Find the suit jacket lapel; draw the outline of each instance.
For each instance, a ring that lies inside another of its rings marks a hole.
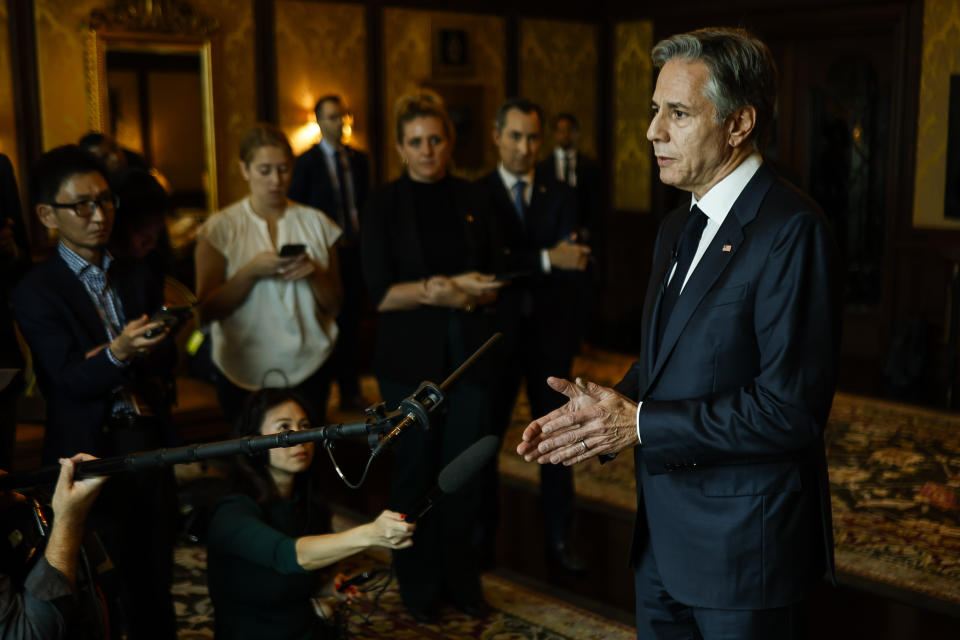
[[[738,198],[686,284],[669,319],[660,344],[656,350],[656,356],[648,382],[648,388],[656,379],[685,327],[696,309],[730,262],[744,240],[743,228],[756,217],[761,203],[774,178],[765,165],[761,165]],[[723,251],[724,245],[730,245],[730,251]],[[657,294],[657,306],[661,296]]]
[[[465,239],[467,243],[471,265],[476,265],[479,261],[476,230],[477,226],[476,216],[472,213],[474,209],[475,203],[471,201],[472,190],[457,188],[458,184],[454,184],[452,189],[456,205],[456,211],[451,213],[458,216],[463,227]]]
[[[108,339],[106,330],[93,302],[79,278],[74,274],[60,256],[57,254],[52,272],[56,287],[62,297],[68,310],[75,315],[80,326],[87,335],[93,345],[101,344]]]
[[[503,213],[501,222],[503,223],[505,229],[512,229],[511,234],[526,239],[527,233],[525,226],[521,223],[509,193],[500,176],[497,170],[490,174],[490,179],[495,185],[494,189],[496,204]]]

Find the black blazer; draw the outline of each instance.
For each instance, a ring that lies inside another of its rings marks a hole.
[[[291,200],[316,208],[324,212],[343,229],[344,221],[339,218],[339,194],[334,188],[323,152],[318,143],[296,159],[293,169],[288,195]],[[345,147],[351,171],[358,215],[362,216],[369,187],[369,160],[366,154],[351,147]]]
[[[685,287],[664,330],[662,344],[655,344],[657,313],[675,247],[689,210],[687,205],[669,214],[659,230],[640,326],[643,338],[642,354],[616,389],[643,403],[639,413],[640,446],[635,449],[638,499],[634,552],[650,543],[664,584],[675,598],[693,606],[750,610],[782,606],[803,599],[807,586],[833,567],[833,545],[823,435],[836,384],[841,289],[836,248],[822,213],[815,203],[762,165],[735,203]]]
[[[47,422],[42,455],[44,463],[53,463],[60,457],[85,452],[100,456],[111,455],[102,428],[108,417],[114,389],[120,387],[135,389],[148,398],[155,409],[164,410],[164,400],[156,396],[157,387],[147,380],[169,376],[176,359],[175,341],[169,337],[148,357],[138,359],[128,367],[117,367],[110,362],[105,350],[90,358],[85,357],[86,353],[109,340],[96,308],[82,284],[56,251],[52,256],[29,272],[18,285],[13,294],[14,313],[31,352],[39,384],[46,400]],[[142,314],[155,312],[164,303],[162,286],[141,260],[127,263],[114,262],[111,266],[110,276],[116,288],[128,322]],[[166,445],[175,442],[174,433],[163,433],[157,438]]]
[[[504,333],[508,349],[519,337],[519,326],[524,316],[532,316],[540,351],[564,358],[571,357],[578,346],[577,305],[571,303],[579,298],[579,287],[584,277],[582,273],[553,269],[548,275],[542,271],[541,250],[552,247],[576,230],[576,203],[571,187],[549,179],[542,171],[535,172],[532,198],[522,223],[498,171],[494,170],[480,179],[477,183],[495,217],[499,234],[503,268],[506,273],[523,273],[528,275],[511,279],[511,284],[500,290],[497,303],[498,327]]]
[[[423,306],[410,310],[382,312],[379,317],[377,341],[372,368],[378,377],[397,382],[418,383],[426,378],[439,384],[452,371],[445,357],[452,315],[458,320],[462,334],[464,352],[469,355],[495,332],[493,310],[489,305],[480,307],[470,313],[445,307]],[[372,301],[378,305],[392,284],[419,280],[435,275],[428,270],[418,228],[412,181],[405,176],[386,185],[371,195],[361,228],[361,252],[364,277]],[[463,236],[468,246],[467,269],[490,273],[495,272],[498,256],[491,217],[471,183],[450,176],[458,210],[449,212],[462,222]],[[487,379],[493,372],[495,358],[484,357],[467,375],[475,380]]]

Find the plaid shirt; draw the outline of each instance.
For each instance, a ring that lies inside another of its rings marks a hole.
[[[115,290],[109,282],[108,271],[113,259],[108,251],[103,254],[102,267],[92,264],[60,242],[57,248],[59,254],[73,273],[80,280],[97,310],[103,324],[107,338],[110,342],[120,334],[126,322],[121,301]],[[136,412],[134,404],[127,393],[123,393],[121,389],[115,389],[118,393],[110,414],[117,415]],[[126,367],[131,363],[119,361],[108,346],[105,351],[111,363],[118,367]]]

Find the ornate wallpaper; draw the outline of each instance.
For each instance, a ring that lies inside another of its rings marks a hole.
[[[213,82],[218,174],[219,206],[224,207],[248,194],[248,187],[240,172],[238,158],[240,141],[249,127],[256,122],[255,69],[253,0],[204,0],[195,4],[200,12],[218,21],[221,27],[214,39]]]
[[[924,10],[923,47],[918,117],[918,130],[913,218],[915,227],[960,228],[960,221],[944,219],[944,201],[946,175],[949,91],[950,75],[960,73],[960,4],[955,0],[926,0]]]
[[[37,59],[40,96],[40,113],[42,125],[42,145],[45,150],[64,144],[74,143],[92,127],[88,119],[87,96],[87,83],[85,61],[85,46],[89,14],[92,9],[107,5],[103,0],[36,0],[34,4],[37,44]]]
[[[475,105],[474,124],[487,132],[480,131],[484,141],[478,145],[477,152],[482,155],[483,170],[456,172],[468,178],[476,177],[497,165],[497,155],[490,138],[489,125],[500,103],[504,100],[505,58],[504,22],[503,18],[454,13],[385,8],[383,12],[384,92],[384,140],[379,144],[386,158],[387,175],[383,176],[384,182],[400,175],[401,169],[396,147],[394,105],[399,97],[422,86],[449,87],[451,91],[474,91],[483,96],[480,104]],[[434,73],[433,34],[440,29],[461,30],[466,32],[471,64],[459,74]]]
[[[279,124],[289,136],[295,152],[301,153],[318,140],[313,109],[318,97],[332,93],[339,94],[354,117],[351,134],[351,144],[362,149],[369,149],[369,109],[367,91],[367,39],[364,6],[355,4],[340,4],[299,0],[285,0],[275,3]]]
[[[617,23],[615,31],[614,74],[614,125],[613,168],[614,208],[619,209],[649,211],[650,205],[651,148],[645,136],[649,123],[652,82],[652,65],[650,54],[652,47],[652,23],[648,22]]]
[[[15,111],[13,95],[9,32],[9,19],[6,2],[0,5],[0,152],[9,157],[16,172],[18,160],[16,150],[17,141],[15,128]]]
[[[596,25],[578,22],[523,19],[520,24],[520,94],[540,104],[548,124],[559,112],[571,112],[579,119],[581,131],[580,146],[585,153],[597,157],[598,90],[598,29]],[[545,143],[541,155],[549,154],[553,146],[547,125]]]

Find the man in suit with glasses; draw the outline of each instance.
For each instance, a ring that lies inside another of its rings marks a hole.
[[[118,264],[105,248],[112,229],[117,202],[110,190],[99,161],[73,144],[46,152],[35,166],[33,195],[36,214],[44,226],[59,233],[59,242],[49,258],[27,274],[13,292],[13,307],[17,322],[32,353],[37,379],[46,401],[47,421],[42,453],[43,463],[50,463],[81,450],[100,456],[112,456],[175,444],[176,439],[170,418],[171,374],[176,347],[161,322],[151,322],[147,316],[163,305],[163,291],[142,260]],[[121,576],[122,620],[130,637],[176,637],[170,589],[172,574],[172,549],[176,520],[175,484],[169,470],[134,473],[127,481],[111,483],[91,515],[91,527],[98,532]]]

